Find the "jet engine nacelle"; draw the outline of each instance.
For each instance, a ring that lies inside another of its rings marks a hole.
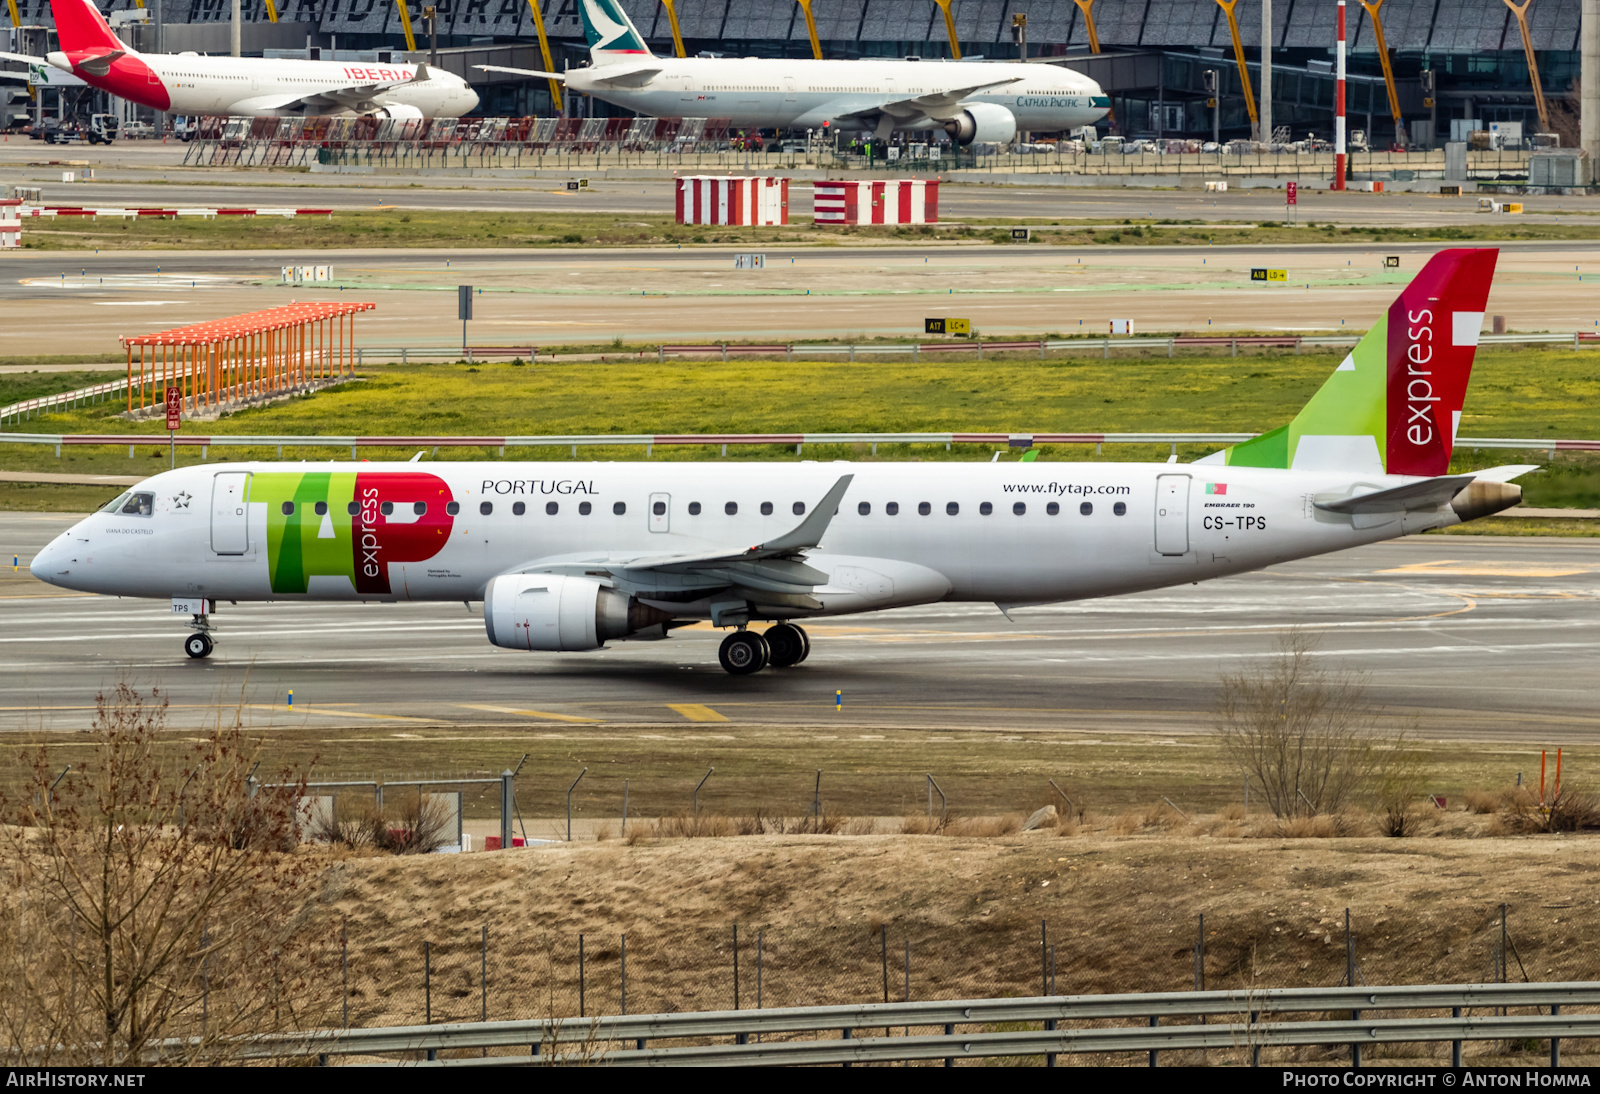
[[[1015,116],[1006,107],[990,103],[973,103],[963,109],[961,113],[945,123],[945,128],[954,142],[965,147],[975,142],[1004,144],[1013,140],[1018,132]]]
[[[491,579],[484,593],[484,625],[490,642],[503,648],[560,652],[595,650],[610,640],[636,635],[641,638],[662,636],[639,633],[661,626],[671,618],[670,614],[642,604],[635,599],[588,578],[553,575],[512,574]]]
[[[397,103],[384,103],[374,112],[374,116],[400,120],[419,120],[424,118],[423,112],[418,108],[409,104]]]

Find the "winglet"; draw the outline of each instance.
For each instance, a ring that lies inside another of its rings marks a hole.
[[[841,477],[798,526],[777,538],[749,548],[745,557],[767,556],[809,549],[818,546],[853,478],[853,474],[846,474]]]

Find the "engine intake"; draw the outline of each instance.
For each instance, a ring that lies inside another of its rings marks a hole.
[[[375,112],[373,116],[399,120],[420,120],[424,118],[422,110],[412,105],[403,103],[382,103]]]
[[[491,579],[484,593],[484,622],[489,641],[496,646],[513,649],[564,652],[592,650],[602,647],[608,640],[624,638],[668,622],[672,616],[586,577],[516,574]]]
[[[1003,144],[1013,141],[1017,133],[1016,117],[1006,107],[990,103],[974,103],[964,108],[962,112],[943,124],[952,141],[964,146],[977,142]]]

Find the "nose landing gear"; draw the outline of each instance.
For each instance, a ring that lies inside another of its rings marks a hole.
[[[736,631],[725,638],[719,651],[719,661],[727,672],[737,675],[753,674],[770,665],[781,668],[797,665],[808,657],[810,650],[809,638],[801,627],[787,623],[779,623],[760,635],[749,630]]]
[[[184,641],[184,652],[192,659],[202,659],[207,657],[213,652],[214,646],[208,614],[193,614],[190,625],[193,632]]]

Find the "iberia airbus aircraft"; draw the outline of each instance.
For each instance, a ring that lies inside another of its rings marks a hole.
[[[213,650],[208,617],[218,601],[277,600],[482,601],[488,641],[500,647],[536,651],[592,651],[613,640],[666,638],[672,629],[701,619],[729,629],[719,659],[732,674],[796,665],[810,652],[804,620],[942,601],[993,602],[1004,608],[1117,594],[1203,580],[1463,522],[1505,509],[1519,501],[1521,465],[1453,475],[1447,470],[1498,252],[1460,248],[1435,255],[1290,424],[1190,465],[1127,463],[635,463],[469,462],[210,465],[157,474],[56,538],[31,563],[34,576],[65,588],[126,597],[173,598],[175,612],[194,615],[187,653],[202,658]]]
[[[408,119],[463,116],[478,105],[478,97],[461,77],[419,64],[369,65],[349,62],[200,56],[196,54],[140,54],[115,36],[92,0],[50,0],[61,49],[44,58],[50,66],[74,74],[92,86],[156,110],[181,115],[216,115],[286,117],[356,114]],[[0,52],[0,59],[37,65],[41,58]]]

